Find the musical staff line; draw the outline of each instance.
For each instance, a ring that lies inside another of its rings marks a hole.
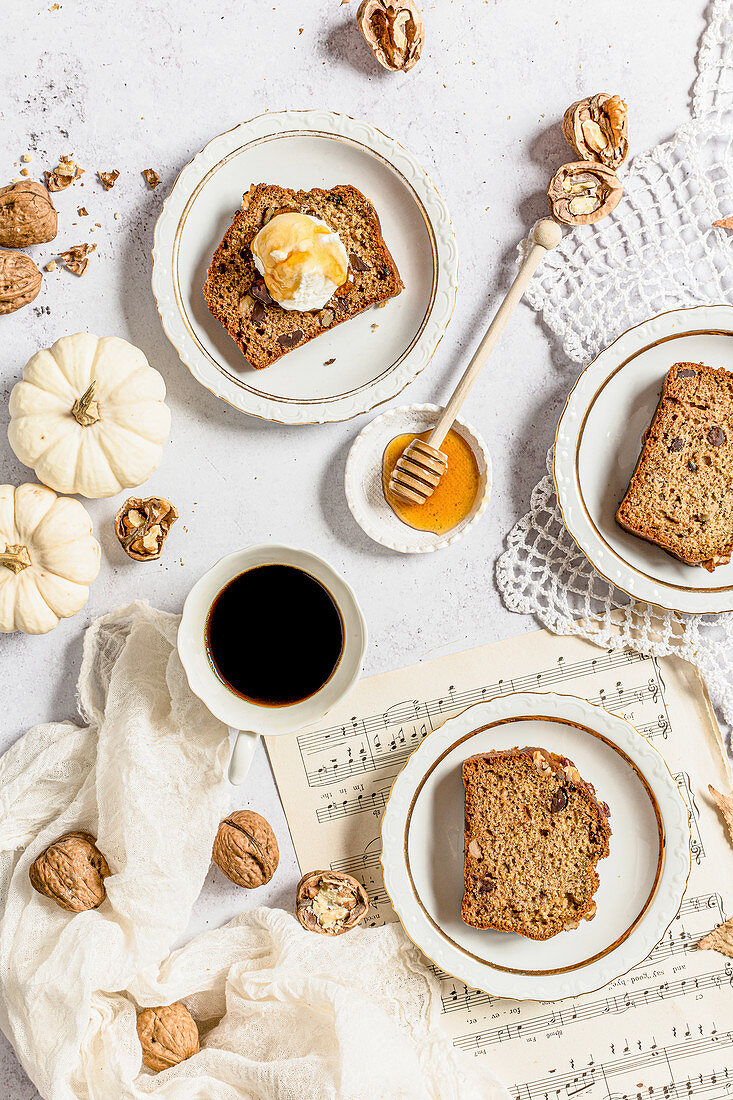
[[[602,657],[568,664],[559,658],[557,668],[549,668],[534,674],[507,679],[501,679],[492,684],[461,692],[450,691],[441,697],[421,703],[415,700],[399,703],[385,712],[354,720],[349,725],[329,727],[297,738],[301,751],[306,755],[324,748],[329,742],[351,736],[384,731],[385,727],[429,717],[431,713],[439,714],[468,706],[473,703],[524,690],[538,690],[547,685],[649,661],[647,656],[631,651],[614,651]]]
[[[316,816],[319,823],[326,821],[339,819],[355,814],[366,812],[380,813],[386,806],[391,787],[387,785],[368,794],[361,793],[357,796],[338,802],[330,802],[326,806],[317,808]]]
[[[547,1097],[573,1097],[597,1083],[622,1074],[638,1073],[662,1060],[666,1060],[669,1065],[676,1061],[714,1052],[723,1055],[723,1051],[733,1046],[733,1032],[716,1033],[697,1039],[691,1039],[666,1047],[654,1047],[634,1055],[628,1045],[621,1057],[576,1072],[572,1071],[519,1085],[515,1085],[511,1091],[516,1100],[543,1100]],[[662,1085],[657,1091],[664,1096]]]
[[[413,699],[396,703],[380,714],[374,714],[361,718],[354,716],[349,722],[299,736],[296,740],[307,783],[311,788],[328,787],[354,777],[388,769],[392,776],[402,767],[419,743],[448,717],[471,705],[519,690],[546,689],[559,682],[639,664],[649,659],[631,651],[614,652],[601,657],[566,665],[560,656],[555,667],[531,674],[464,691],[457,691],[451,686],[443,696],[423,702]],[[614,690],[602,689],[589,701],[614,712],[625,712],[649,701],[656,704],[661,696],[661,688],[656,673],[644,684],[626,689],[619,679]],[[656,728],[650,727],[650,733],[667,735],[663,725],[664,717],[660,716]]]
[[[612,1013],[619,1014],[630,1009],[656,1002],[715,988],[720,989],[727,985],[733,986],[733,964],[728,962],[722,970],[675,981],[662,983],[654,988],[640,989],[631,993],[603,998],[595,1001],[559,1007],[549,1012],[523,1022],[511,1023],[458,1036],[453,1041],[454,1045],[468,1051],[479,1045],[506,1041],[585,1021]],[[464,1000],[459,993],[457,1004],[450,994],[442,997],[445,1013],[466,1007],[469,1001],[471,1009],[492,1000],[488,995],[476,991],[475,997],[470,992]]]

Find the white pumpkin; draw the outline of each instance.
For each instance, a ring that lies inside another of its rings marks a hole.
[[[62,618],[74,615],[87,602],[89,585],[97,576],[100,566],[100,545],[93,536],[91,520],[84,506],[77,500],[58,496],[44,485],[24,484],[16,488],[10,485],[0,485],[0,632],[21,631],[28,634],[41,634],[52,630]]]
[[[38,351],[25,366],[22,379],[11,391],[8,436],[12,449],[22,463],[33,468],[39,480],[60,493],[79,494],[89,498],[107,497],[146,481],[159,465],[170,428],[170,411],[164,403],[166,391],[162,376],[150,366],[142,351],[118,337],[99,338],[86,332],[60,338],[51,348]]]

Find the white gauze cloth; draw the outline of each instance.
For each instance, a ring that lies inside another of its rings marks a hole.
[[[490,1074],[455,1050],[440,1026],[438,983],[398,925],[357,930],[336,939],[305,932],[293,917],[279,910],[248,910],[222,928],[205,932],[171,955],[171,946],[183,933],[209,867],[213,837],[228,806],[228,731],[190,691],[176,651],[177,618],[138,602],[96,621],[86,633],[78,699],[85,727],[66,722],[34,727],[0,758],[0,1025],[45,1100],[117,1100],[153,1096],[168,1100],[432,1098],[443,1100],[504,1100],[509,1096]],[[79,829],[94,833],[112,871],[100,909],[74,915],[32,890],[27,873],[32,860],[60,834]],[[167,1004],[183,999],[199,1025],[202,1052],[157,1076],[142,1067],[136,1024],[137,1008]]]

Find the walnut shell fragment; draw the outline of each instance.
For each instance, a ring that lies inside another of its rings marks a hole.
[[[57,214],[47,189],[40,184],[32,181],[24,181],[0,188],[0,245],[5,247],[20,248],[53,240],[57,234]]]
[[[67,269],[77,276],[83,276],[89,263],[89,257],[97,248],[97,244],[91,244],[86,243],[74,246],[66,251],[59,254],[59,258]]]
[[[142,1050],[142,1061],[146,1067],[157,1073],[178,1064],[199,1052],[199,1037],[197,1025],[191,1015],[183,1004],[177,1002],[170,1005],[144,1009],[138,1014],[136,1027]]]
[[[160,184],[160,177],[153,169],[149,168],[142,171],[142,174],[152,191]]]
[[[119,170],[114,169],[110,172],[97,171],[97,175],[105,190],[110,190],[115,184],[119,176]]]
[[[84,171],[75,163],[69,154],[60,158],[59,164],[51,171],[45,171],[46,185],[49,191],[54,192],[65,189],[73,183],[75,179],[81,176]]]
[[[71,832],[60,837],[50,845],[38,856],[29,869],[30,882],[35,890],[54,901],[62,909],[77,913],[97,908],[104,901],[106,894],[104,879],[111,873],[105,857],[96,846],[96,838],[86,832]]]
[[[0,251],[0,315],[9,314],[31,303],[37,296],[41,288],[42,278],[41,272],[31,258],[23,253],[14,251]]]
[[[575,102],[566,110],[562,124],[563,134],[579,159],[598,163],[615,170],[625,162],[629,154],[627,104],[617,95],[612,96],[607,93],[600,93]]]
[[[733,959],[733,917],[717,927],[701,939],[698,944],[698,949],[709,950],[715,950],[728,957]]]
[[[575,226],[593,224],[609,214],[618,204],[623,194],[622,185],[612,170],[600,164],[592,164],[586,161],[577,161],[563,165],[551,179],[547,192],[548,200],[553,217],[563,224]]]
[[[221,871],[235,884],[248,889],[256,888],[270,881],[279,863],[279,849],[275,835],[269,823],[260,815],[253,811],[239,810],[231,813],[220,823],[213,847],[212,858]]]
[[[411,0],[362,0],[356,18],[358,28],[379,63],[390,71],[408,71],[417,63],[423,47],[425,33],[423,21],[418,8]]]
[[[176,508],[166,498],[151,497],[147,498],[128,498],[115,516],[115,533],[126,554],[137,561],[146,562],[160,558],[165,540],[172,526],[179,517]]]
[[[369,909],[369,897],[363,885],[353,877],[343,872],[316,870],[304,875],[296,889],[296,912],[298,920],[306,930],[327,935],[340,935],[352,929],[364,919]]]

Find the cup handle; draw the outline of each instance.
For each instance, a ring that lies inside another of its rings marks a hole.
[[[234,786],[242,783],[248,774],[259,739],[259,734],[252,731],[237,731],[231,756],[228,773],[229,780]]]

